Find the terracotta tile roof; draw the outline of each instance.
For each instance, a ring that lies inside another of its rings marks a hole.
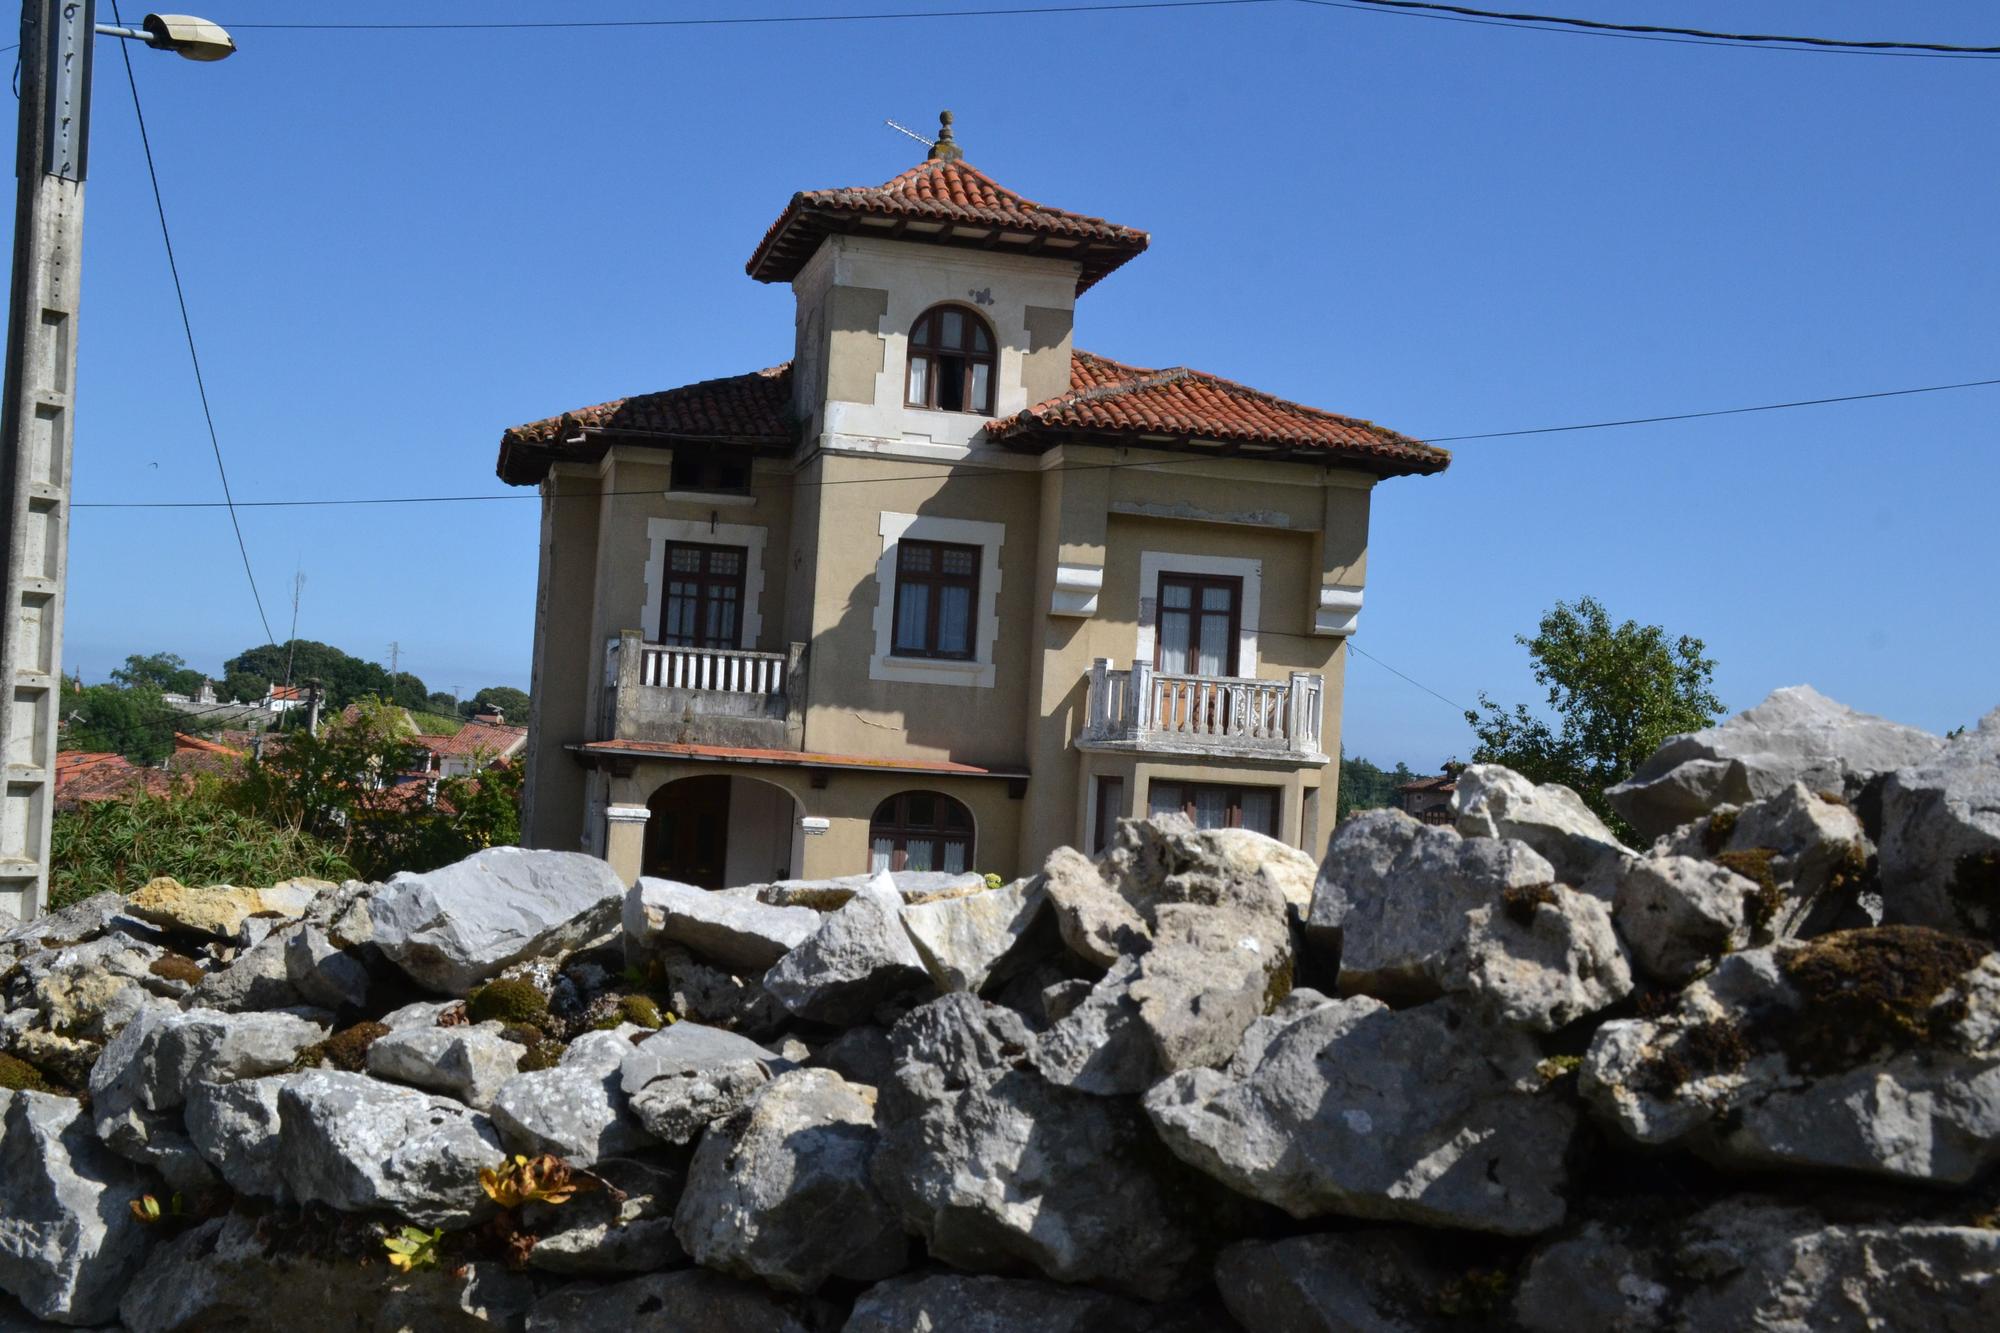
[[[1383,475],[1442,472],[1450,462],[1449,452],[1368,422],[1288,401],[1221,377],[1181,366],[1150,371],[1077,350],[1072,357],[1071,390],[990,425],[989,436],[1006,441],[1055,443],[1077,433],[1126,437],[1136,443],[1155,436],[1181,441],[1193,439],[1332,455],[1351,460]]]
[[[1442,472],[1450,463],[1450,452],[1363,420],[1295,403],[1224,378],[1184,367],[1148,370],[1077,349],[1072,356],[1071,390],[989,425],[989,437],[1028,446],[1057,443],[1073,435],[1118,436],[1137,443],[1159,436],[1173,442],[1195,439],[1338,457],[1386,476]],[[497,471],[510,484],[536,484],[554,461],[597,456],[591,445],[568,443],[581,431],[666,439],[731,438],[750,444],[786,445],[793,441],[789,424],[790,364],[584,408],[504,431]]]
[[[1080,262],[1079,293],[1146,249],[1150,238],[1144,231],[1040,204],[1002,186],[961,159],[935,157],[878,186],[815,190],[796,193],[745,265],[750,276],[766,283],[792,280],[830,233],[855,233],[947,245],[1020,250]]]
[[[196,752],[241,757],[245,757],[245,750],[234,745],[207,739],[185,733],[175,732],[174,737],[174,747],[177,752]]]
[[[503,758],[514,753],[526,744],[527,728],[500,724],[485,723],[474,719],[466,723],[459,732],[449,736],[420,735],[415,740],[439,757],[470,757],[484,755],[490,758]]]
[[[1025,770],[989,768],[950,761],[909,760],[874,756],[858,756],[789,750],[718,746],[636,740],[613,740],[573,744],[565,747],[578,754],[620,757],[709,760],[713,761],[800,767],[892,771],[974,777],[1022,778],[1028,776]]]
[[[568,459],[588,460],[601,454],[602,442],[576,441],[587,432],[613,436],[787,447],[795,441],[791,414],[792,375],[789,362],[761,370],[606,402],[504,430],[496,471],[508,484],[533,484],[545,476],[551,463]]]
[[[295,685],[273,684],[269,686],[268,698],[272,701],[298,701],[303,702],[305,698],[305,691],[303,686]]]

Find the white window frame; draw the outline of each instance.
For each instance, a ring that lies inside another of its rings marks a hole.
[[[999,523],[908,514],[883,511],[878,528],[883,543],[876,571],[877,601],[874,615],[875,649],[868,672],[872,680],[993,688],[996,677],[995,652],[999,628],[997,605],[1001,581],[999,558],[1006,525]],[[967,661],[897,656],[891,652],[895,597],[898,543],[904,539],[977,546],[981,552],[978,599],[975,609],[975,655]]]
[[[1155,657],[1157,626],[1157,592],[1161,573],[1222,576],[1240,579],[1242,588],[1238,643],[1238,678],[1253,678],[1257,676],[1258,656],[1257,635],[1261,598],[1261,559],[1197,555],[1147,550],[1141,552],[1135,660],[1151,663]]]
[[[740,644],[744,650],[757,650],[761,632],[761,600],[765,582],[764,553],[769,530],[762,526],[711,523],[699,521],[654,517],[647,520],[648,559],[644,571],[645,599],[639,613],[645,642],[660,642],[660,619],[665,583],[665,548],[670,542],[743,547],[746,553]]]

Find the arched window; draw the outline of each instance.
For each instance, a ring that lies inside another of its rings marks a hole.
[[[908,406],[992,415],[997,346],[985,321],[970,309],[954,305],[940,305],[924,313],[913,326],[909,337],[907,400]]]
[[[957,800],[935,792],[909,791],[890,797],[879,805],[870,823],[870,871],[941,871],[955,873],[966,871],[972,863],[973,823],[969,810]]]

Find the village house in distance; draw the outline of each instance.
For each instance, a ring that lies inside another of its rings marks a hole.
[[[881,186],[796,193],[748,260],[752,279],[791,283],[797,299],[793,357],[771,368],[586,407],[503,432],[497,472],[543,494],[523,841],[603,855],[628,882],[642,871],[708,887],[889,869],[1024,873],[1060,844],[1097,849],[1119,817],[1175,810],[1316,849],[1333,823],[1345,653],[1362,608],[1371,488],[1383,478],[1444,471],[1449,454],[1391,431],[1181,367],[1142,370],[1074,346],[1077,299],[1148,246],[1147,232],[1029,202],[964,162],[947,115],[929,159]]]

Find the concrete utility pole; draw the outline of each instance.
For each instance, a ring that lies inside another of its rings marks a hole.
[[[4,763],[4,793],[0,793],[0,908],[26,921],[45,908],[56,752],[67,552],[84,190],[96,0],[24,0],[21,19],[16,219],[3,405],[0,409],[0,552],[5,562],[4,606],[0,608],[0,761]],[[197,59],[219,59],[235,49],[225,33],[202,20],[148,14],[143,29],[106,29],[110,35],[140,40]]]

